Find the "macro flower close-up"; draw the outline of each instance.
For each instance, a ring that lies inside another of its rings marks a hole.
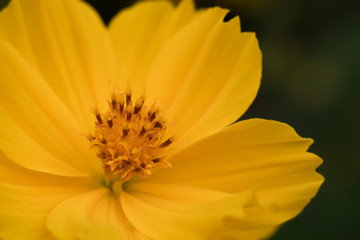
[[[202,239],[264,239],[272,235],[282,224],[298,215],[316,194],[324,179],[316,170],[323,160],[307,151],[313,140],[301,137],[287,124],[271,120],[253,119],[238,121],[254,100],[259,89],[262,70],[262,57],[255,33],[241,32],[239,16],[224,22],[228,10],[217,7],[196,9],[192,0],[184,0],[175,6],[169,1],[140,2],[120,11],[106,26],[96,11],[87,3],[76,0],[12,0],[0,13],[0,239],[94,239],[157,239],[161,240]]]

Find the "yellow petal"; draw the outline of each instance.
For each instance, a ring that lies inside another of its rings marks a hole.
[[[271,235],[275,234],[273,233],[278,229],[275,227],[251,227],[244,229],[239,229],[227,227],[223,227],[220,231],[215,234],[210,240],[221,240],[225,239],[240,240],[256,240],[269,239]],[[235,223],[239,225],[238,221]]]
[[[250,189],[254,190],[261,207],[247,213],[245,209],[245,218],[237,227],[232,226],[233,230],[237,228],[247,230],[256,227],[275,226],[297,215],[309,202],[316,193],[323,181],[323,177],[314,171],[321,164],[322,160],[314,154],[306,152],[312,140],[299,137],[293,129],[287,125],[279,122],[254,119],[239,122],[218,133],[201,140],[189,146],[169,159],[173,166],[174,170],[164,169],[153,174],[152,181],[180,184],[211,189],[231,193],[239,193]],[[253,220],[254,216],[259,216],[258,220]]]
[[[107,188],[100,188],[90,192],[70,198],[59,205],[49,214],[47,221],[47,225],[50,231],[59,239],[71,240],[72,239],[122,239],[124,228],[124,220],[122,217],[122,210],[117,200]]]
[[[191,0],[185,0],[175,9],[169,1],[140,2],[131,7],[120,12],[110,23],[110,33],[115,50],[120,77],[122,83],[121,87],[126,88],[125,84],[129,84],[133,89],[135,94],[142,94],[144,90],[145,80],[158,53],[164,43],[174,34],[191,20],[195,14],[193,3]]]
[[[222,21],[228,10],[217,8],[213,8],[199,12],[194,19],[170,38],[161,49],[153,65],[146,82],[149,98],[162,104],[162,107],[167,109],[167,114],[177,122],[177,134],[184,140],[194,140],[217,131],[230,124],[242,115],[254,99],[259,86],[261,74],[261,55],[255,35],[251,33],[240,33],[239,19],[235,18],[226,23]]]
[[[224,221],[224,224],[211,239],[214,240],[226,239],[249,240],[267,239],[276,231],[278,227],[277,225],[283,222],[282,218],[271,208],[266,208],[262,206],[256,201],[252,206],[248,206],[248,207],[244,209],[245,218],[239,219],[229,218]]]
[[[206,239],[216,232],[222,226],[224,218],[232,216],[238,219],[244,216],[243,207],[251,200],[253,196],[251,191],[245,192],[238,194],[228,194],[217,191],[203,189],[178,185],[155,184],[148,182],[142,183],[130,183],[125,187],[125,191],[121,195],[121,201],[125,213],[131,224],[142,233],[153,239]]]
[[[92,166],[95,170],[99,168],[98,163],[94,159],[93,153],[89,151],[89,147],[86,138],[81,135],[80,128],[73,115],[34,68],[30,66],[11,45],[0,41],[0,69],[2,76],[0,83],[0,118],[1,122],[0,129],[0,146],[7,156],[19,164],[34,170],[63,175],[81,176],[90,172]]]
[[[239,19],[235,18],[226,24],[222,21],[228,10],[218,8],[214,8],[203,11],[195,11],[192,1],[184,0],[179,6],[175,8],[165,1],[139,3],[133,7],[123,11],[114,19],[110,25],[111,34],[115,48],[122,81],[135,89],[136,94],[146,93],[149,102],[157,102],[178,125],[176,129],[177,135],[184,140],[193,140],[216,131],[235,121],[248,107],[256,95],[259,85],[261,73],[261,54],[254,34],[248,33],[240,33]]]
[[[125,239],[119,229],[113,226],[105,225],[89,225],[87,229],[77,235],[76,238],[68,238],[66,235],[66,238],[58,238],[60,239],[69,240],[67,239],[82,240],[91,240],[112,239],[121,240]]]
[[[64,177],[38,172],[24,168],[15,164],[2,153],[1,153],[0,158],[1,190],[0,207],[8,211],[13,212],[26,213],[41,214],[49,212],[54,206],[65,198],[72,195],[86,191],[94,187],[94,184],[91,179],[87,178],[71,177]]]
[[[86,130],[91,119],[90,107],[96,104],[105,106],[110,87],[109,82],[113,82],[117,79],[116,75],[115,60],[111,43],[107,30],[97,13],[90,7],[81,1],[67,0],[12,0],[8,6],[0,13],[0,38],[13,44],[33,66],[37,68],[60,98],[70,109],[77,119]]]
[[[52,240],[56,240],[51,234],[45,227],[45,223],[46,215],[41,215],[37,214],[33,215],[27,214],[23,214],[7,213],[4,217],[4,215],[0,210],[0,233],[1,239],[8,240],[6,239],[17,240],[37,240],[41,239]]]
[[[92,181],[87,178],[63,177],[42,173],[27,169],[15,164],[0,152],[0,237],[6,239],[51,239],[49,233],[46,229],[45,225],[46,217],[57,205],[67,198],[88,191],[94,187]]]

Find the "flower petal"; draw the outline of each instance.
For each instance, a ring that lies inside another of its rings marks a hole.
[[[89,146],[85,137],[81,135],[79,126],[72,114],[37,71],[27,63],[13,47],[6,42],[0,41],[0,69],[2,76],[0,83],[0,146],[7,156],[22,166],[35,170],[61,175],[78,176],[89,174],[91,167],[95,170],[100,169],[98,162],[94,161],[95,154],[89,151]]]
[[[53,208],[65,199],[74,195],[79,194],[93,188],[93,184],[91,180],[87,178],[63,177],[42,173],[27,169],[15,164],[10,160],[0,151],[0,238],[9,239],[52,239],[45,227],[46,216]]]
[[[70,198],[66,200],[55,208],[49,215],[47,221],[47,225],[50,231],[59,239],[64,239],[68,240],[75,239],[123,239],[126,230],[121,208],[117,200],[108,188],[99,188],[90,192]]]
[[[20,240],[24,239],[29,240],[37,240],[41,239],[52,240],[56,240],[51,234],[44,226],[46,215],[34,215],[22,214],[8,213],[5,215],[0,211],[0,233],[1,239],[13,239]]]
[[[254,210],[257,214],[246,214],[247,218],[242,221],[249,224],[239,224],[237,228],[248,230],[255,227],[258,221],[253,221],[251,217],[258,216],[265,222],[260,226],[275,226],[297,215],[309,202],[311,198],[315,195],[323,181],[323,177],[314,171],[323,161],[314,154],[306,152],[312,140],[299,137],[293,129],[286,124],[258,119],[252,119],[239,122],[218,133],[201,140],[189,146],[169,159],[174,167],[173,171],[166,169],[157,172],[152,176],[151,181],[164,182],[171,184],[183,184],[191,186],[211,189],[231,193],[238,193],[251,189],[255,191],[258,200],[263,209],[258,208]]]
[[[159,101],[163,108],[167,108],[167,114],[173,117],[178,124],[177,133],[182,140],[195,140],[217,131],[230,124],[240,117],[249,106],[255,97],[260,84],[261,70],[261,55],[255,35],[251,33],[240,33],[239,19],[235,18],[228,22],[222,22],[227,10],[216,8],[212,8],[205,11],[199,12],[195,18],[164,44],[153,65],[146,83],[149,97]]]
[[[121,201],[125,213],[131,224],[142,233],[153,239],[206,239],[216,232],[217,229],[221,227],[225,218],[231,216],[235,217],[238,219],[243,217],[243,207],[252,200],[253,195],[251,191],[244,192],[239,194],[229,194],[217,191],[196,188],[179,185],[156,184],[149,182],[141,183],[130,183],[125,187],[125,191],[121,195]]]
[[[195,11],[192,1],[185,0],[176,8],[171,7],[167,1],[140,3],[120,13],[112,22],[110,29],[117,56],[122,79],[136,90],[136,94],[146,93],[149,102],[157,102],[167,111],[167,115],[178,123],[177,134],[184,140],[193,140],[216,131],[230,124],[243,114],[255,97],[259,86],[261,74],[261,55],[254,33],[240,33],[239,19],[235,18],[228,23],[222,21],[228,10],[217,8],[213,8],[203,11]]]
[[[150,70],[154,60],[163,44],[174,34],[193,18],[195,14],[193,3],[191,0],[185,0],[176,8],[168,1],[140,2],[129,8],[122,11],[115,16],[111,22],[109,28],[117,59],[118,67],[123,84],[122,89],[126,87],[126,84],[130,84],[136,95],[143,94],[145,84],[145,80]]]
[[[81,1],[67,0],[12,0],[8,6],[0,14],[0,38],[14,45],[34,67],[38,69],[63,102],[67,105],[86,131],[89,123],[92,118],[90,108],[96,104],[103,106],[108,98],[110,86],[109,82],[114,82],[117,78],[115,60],[111,43],[107,30],[97,13],[88,5]]]

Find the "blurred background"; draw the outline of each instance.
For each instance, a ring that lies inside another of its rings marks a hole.
[[[350,0],[266,0],[194,0],[199,8],[217,5],[231,10],[228,19],[236,15],[240,15],[242,31],[256,32],[263,55],[263,75],[261,88],[255,101],[248,111],[241,119],[254,118],[272,119],[288,123],[295,128],[301,136],[314,138],[315,142],[310,150],[323,158],[324,164],[317,170],[327,178],[318,194],[300,215],[283,226],[271,239],[276,240],[301,240],[338,239],[353,240],[360,239],[360,160],[358,152],[360,148],[360,71],[360,1]],[[86,0],[98,10],[106,23],[121,9],[132,4],[136,0]],[[9,0],[0,0],[0,7],[5,5]]]

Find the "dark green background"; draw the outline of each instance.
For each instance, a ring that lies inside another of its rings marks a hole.
[[[314,138],[315,142],[310,150],[324,159],[324,164],[317,170],[327,178],[318,194],[300,215],[284,225],[272,239],[277,240],[301,240],[338,239],[353,240],[360,239],[360,183],[359,179],[360,119],[360,98],[358,94],[360,83],[360,1],[344,0],[320,0],[316,1],[304,0],[244,0],[240,1],[202,0],[195,1],[199,7],[219,5],[231,9],[231,16],[240,15],[242,30],[256,32],[263,54],[263,73],[262,84],[256,100],[242,119],[257,117],[282,121],[294,127],[301,136]],[[120,9],[132,4],[132,0],[87,0],[100,12],[106,23]],[[0,0],[0,7],[8,1]]]

